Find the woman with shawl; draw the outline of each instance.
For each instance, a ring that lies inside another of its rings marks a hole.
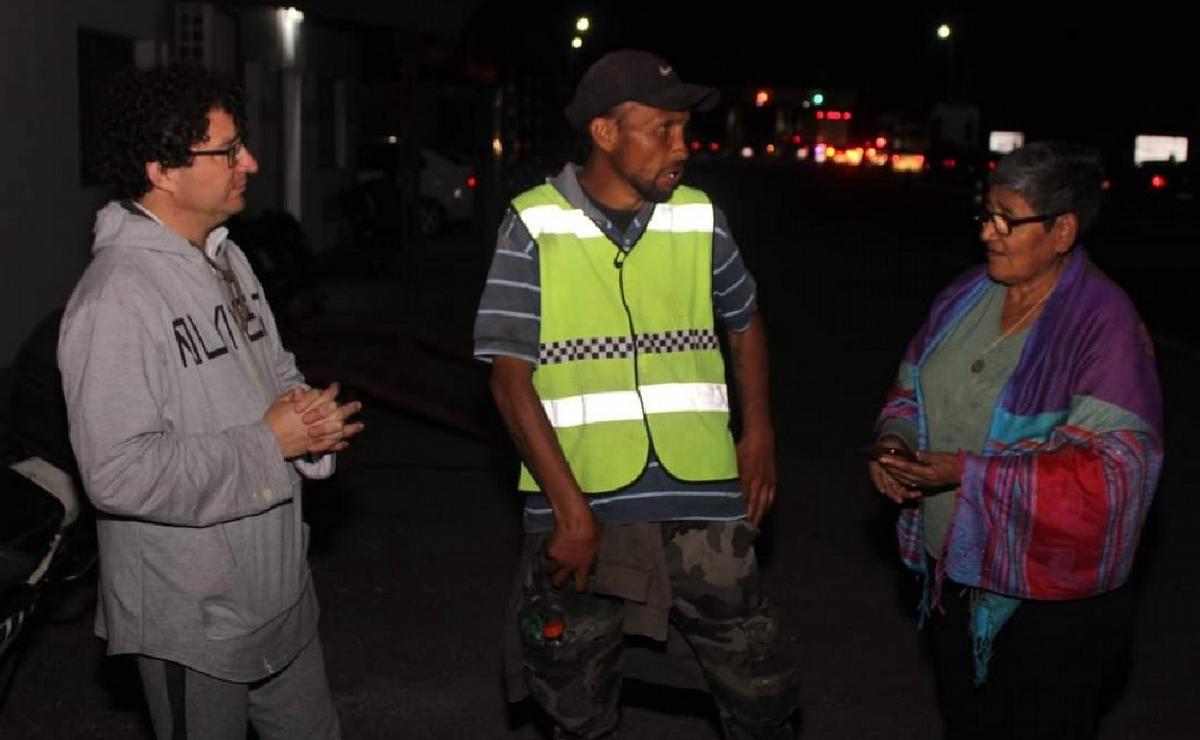
[[[1094,738],[1102,688],[1130,634],[1133,589],[1125,587],[1162,464],[1162,405],[1152,343],[1127,295],[1092,263],[1079,241],[1097,220],[1102,191],[1099,158],[1091,150],[1067,144],[1034,143],[1006,155],[991,174],[984,209],[978,217],[987,262],[954,280],[936,299],[927,320],[910,343],[877,425],[876,459],[868,464],[872,481],[883,495],[903,506],[897,531],[904,563],[927,577],[922,609],[928,627],[947,738]]]

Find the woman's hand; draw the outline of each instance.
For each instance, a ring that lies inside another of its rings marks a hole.
[[[908,488],[900,482],[878,462],[871,460],[868,464],[870,476],[877,490],[884,496],[895,503],[900,504],[920,496],[920,492],[914,489]]]
[[[962,461],[959,453],[917,451],[916,462],[907,461],[895,456],[885,455],[879,459],[879,465],[898,482],[910,489],[928,489],[955,488],[961,485],[962,473]]]
[[[883,458],[898,459],[893,456],[883,455],[879,459],[868,462],[868,470],[873,483],[878,491],[887,498],[895,503],[900,504],[920,496],[920,492],[912,488],[908,488],[881,464]],[[875,446],[876,450],[893,449],[899,449],[907,452],[908,448],[905,442],[895,435],[886,435],[877,442]]]

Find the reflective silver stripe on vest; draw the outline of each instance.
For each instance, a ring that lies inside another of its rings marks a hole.
[[[713,207],[709,204],[657,204],[647,227],[647,231],[658,231],[678,233],[689,232],[712,232],[714,227]]]
[[[526,226],[532,238],[536,240],[543,234],[571,234],[581,239],[604,237],[599,227],[579,209],[566,210],[556,205],[541,205],[530,207],[520,212],[520,217]],[[712,232],[714,225],[713,207],[709,204],[682,204],[676,205],[661,203],[656,205],[647,228],[648,231],[677,233],[694,232]]]
[[[727,387],[720,383],[669,383],[642,386],[639,393],[632,391],[618,391],[587,394],[541,401],[546,414],[553,428],[564,428],[602,422],[639,420],[643,418],[642,412],[643,404],[647,413],[696,412],[729,412]]]
[[[639,387],[647,413],[693,412],[729,412],[727,389],[724,383],[666,383]]]
[[[552,426],[556,428],[571,427],[600,422],[638,420],[642,418],[641,400],[635,391],[615,391],[580,395],[542,401],[543,407]]]
[[[594,238],[602,238],[603,234],[597,225],[579,209],[566,210],[556,205],[539,205],[522,210],[519,215],[529,231],[531,238],[537,239],[544,234],[572,234],[581,239]]]

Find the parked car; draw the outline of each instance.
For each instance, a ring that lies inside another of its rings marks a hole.
[[[471,166],[450,155],[422,147],[419,151],[419,178],[418,196],[413,212],[413,230],[420,235],[432,235],[440,232],[451,222],[470,220],[474,214],[477,179]]]
[[[367,218],[373,222],[380,219],[398,222],[400,232],[428,236],[441,233],[450,223],[472,219],[475,208],[475,192],[478,182],[471,166],[450,153],[427,147],[414,148],[402,146],[389,138],[364,142],[358,149],[358,170],[355,191],[369,191],[373,202],[365,217],[361,208],[354,209],[351,220]],[[399,201],[395,209],[375,201],[389,192]]]

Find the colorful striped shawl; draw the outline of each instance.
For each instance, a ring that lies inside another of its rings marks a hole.
[[[1020,360],[997,400],[983,453],[965,453],[963,479],[940,564],[955,582],[1022,599],[1069,599],[1098,594],[1122,585],[1129,575],[1145,516],[1151,503],[1162,464],[1162,403],[1151,341],[1128,297],[1077,248],[1027,339]],[[935,301],[928,319],[909,345],[895,388],[891,390],[878,422],[899,421],[914,424],[921,449],[929,442],[920,386],[920,368],[952,326],[982,297],[990,282],[982,265],[957,278]],[[909,567],[924,573],[923,524],[919,508],[904,509],[897,527],[902,558]]]

